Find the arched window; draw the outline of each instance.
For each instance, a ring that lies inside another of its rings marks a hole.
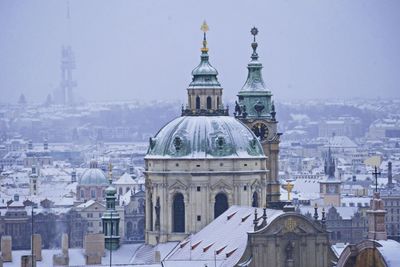
[[[96,192],[93,188],[91,191],[91,198],[94,199],[96,198]]]
[[[196,98],[196,109],[200,109],[200,98],[198,95]]]
[[[218,193],[215,198],[214,211],[214,218],[216,218],[220,215],[225,211],[228,209],[228,200],[226,194],[222,193]]]
[[[221,108],[219,107],[220,105],[220,101],[218,96],[217,99],[217,109]]]
[[[120,186],[119,191],[119,195],[122,195],[122,188]]]
[[[212,100],[210,96],[208,96],[207,99],[207,109],[211,109],[212,107]]]
[[[172,215],[173,221],[172,225],[173,227],[173,232],[185,232],[185,211],[184,198],[182,194],[178,193],[174,195],[173,200],[173,207],[172,205],[173,211],[173,217]]]
[[[252,207],[259,207],[258,194],[259,193],[255,192],[253,194]]]

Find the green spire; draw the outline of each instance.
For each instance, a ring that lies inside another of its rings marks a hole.
[[[115,250],[119,248],[120,235],[119,234],[119,226],[120,218],[118,213],[116,210],[116,189],[112,185],[112,166],[110,162],[109,171],[109,178],[110,186],[105,189],[106,201],[106,212],[103,213],[102,219],[103,229],[103,233],[105,237],[105,247],[110,250]]]
[[[255,26],[251,29],[251,33],[253,36],[253,41],[251,45],[253,52],[251,56],[251,62],[247,65],[248,71],[248,76],[246,81],[241,90],[242,91],[268,91],[263,80],[261,71],[263,67],[262,68],[262,64],[258,61],[258,55],[257,50],[258,44],[256,41],[256,35],[258,34],[258,30]]]
[[[193,77],[192,81],[189,86],[189,88],[204,87],[219,87],[221,86],[217,78],[218,72],[209,62],[209,57],[208,53],[209,49],[207,46],[207,37],[206,33],[208,32],[209,28],[206,22],[204,21],[202,26],[200,27],[203,32],[203,46],[201,49],[201,59],[200,63],[192,72]]]
[[[271,102],[271,92],[267,88],[263,80],[262,73],[261,71],[263,67],[261,63],[258,60],[258,55],[257,51],[258,45],[256,38],[258,34],[258,29],[254,26],[250,31],[253,37],[253,41],[251,45],[253,51],[251,55],[251,61],[247,64],[248,73],[246,81],[238,94],[239,102],[236,102],[235,111],[235,117],[252,118],[268,118],[275,120],[276,113],[273,105]]]

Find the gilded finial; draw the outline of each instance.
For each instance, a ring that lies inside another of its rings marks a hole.
[[[294,186],[294,185],[290,183],[292,181],[288,180],[286,186],[286,188],[288,196],[288,201],[291,201],[291,192]]]
[[[204,35],[203,38],[203,47],[201,49],[202,52],[208,52],[207,43],[206,34],[209,30],[209,27],[205,20],[201,27],[202,28],[200,28]]]

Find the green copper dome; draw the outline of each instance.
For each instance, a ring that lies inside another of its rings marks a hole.
[[[226,116],[184,116],[175,119],[162,128],[155,137],[150,139],[150,146],[145,159],[165,157],[174,158],[202,158],[225,157],[243,158],[260,157],[264,157],[263,151],[259,141],[252,131],[239,121],[232,117]]]
[[[219,83],[217,78],[218,72],[210,63],[209,60],[208,50],[202,50],[201,59],[200,63],[192,72],[193,77],[192,81],[189,85],[189,88],[205,87],[209,88],[216,87],[221,87],[220,83]]]
[[[80,185],[108,185],[109,183],[104,173],[101,169],[98,168],[97,163],[96,161],[92,160],[90,163],[90,168],[84,171],[84,172],[80,180]]]

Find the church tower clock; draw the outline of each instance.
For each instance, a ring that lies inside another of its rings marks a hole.
[[[247,80],[238,94],[238,100],[235,104],[235,117],[248,126],[260,140],[266,157],[266,166],[269,171],[267,175],[267,190],[266,194],[269,208],[279,207],[280,187],[278,177],[278,161],[280,137],[281,134],[277,132],[277,122],[275,117],[276,113],[273,101],[271,100],[272,96],[271,91],[267,89],[262,77],[262,65],[258,60],[256,36],[258,33],[258,29],[254,27],[250,30],[253,37],[253,41],[251,45],[253,52],[251,56],[251,60],[247,67],[248,71]]]

